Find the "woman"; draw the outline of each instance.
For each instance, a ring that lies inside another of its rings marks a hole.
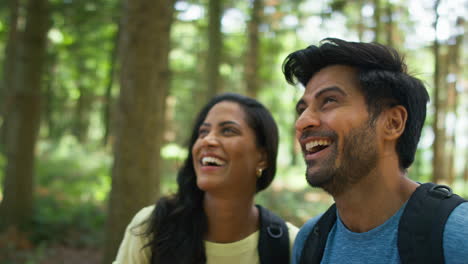
[[[278,145],[278,132],[276,124],[268,110],[256,100],[238,94],[226,93],[213,98],[202,110],[198,116],[190,140],[188,157],[177,175],[178,191],[174,196],[166,197],[159,200],[156,205],[142,209],[128,226],[115,263],[184,263],[262,263],[259,255],[272,254],[285,248],[288,254],[298,229],[288,223],[284,225],[289,244],[273,247],[268,237],[264,239],[266,232],[272,237],[277,237],[274,231],[268,227],[268,232],[264,231],[268,221],[264,216],[270,213],[254,204],[254,195],[269,186],[275,176]],[[275,259],[284,258],[288,262],[290,258],[282,254]]]

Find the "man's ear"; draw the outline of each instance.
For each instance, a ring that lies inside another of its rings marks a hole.
[[[402,134],[405,128],[408,114],[406,108],[401,105],[395,106],[384,110],[383,119],[384,125],[383,127],[384,137],[389,140],[394,140],[399,138]]]

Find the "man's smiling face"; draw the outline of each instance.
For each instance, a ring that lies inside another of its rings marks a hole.
[[[296,109],[298,116],[296,123],[296,136],[301,145],[307,166],[306,178],[310,185],[322,188],[333,195],[338,195],[349,186],[369,174],[372,169],[376,166],[378,155],[375,130],[371,124],[364,96],[360,90],[357,75],[357,70],[349,66],[333,65],[322,69],[311,78],[306,87],[304,94],[297,104]]]

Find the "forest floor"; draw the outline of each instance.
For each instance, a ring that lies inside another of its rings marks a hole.
[[[0,255],[0,263],[9,264],[81,264],[97,264],[101,263],[101,252],[99,249],[87,248],[75,248],[63,246],[53,246],[43,249],[36,248],[17,250],[9,250],[9,252]]]
[[[25,233],[12,228],[0,233],[0,264],[100,264],[102,260],[102,239],[103,221],[97,221],[95,212],[101,212],[97,210],[85,210],[78,214],[74,211],[68,214],[54,208],[50,211],[42,210],[41,227],[29,233]],[[266,207],[280,215],[296,226],[300,226],[311,217],[326,210],[332,202],[331,197],[323,192],[313,191],[309,189],[292,190],[273,185],[270,189],[258,195],[256,202]],[[93,227],[84,230],[79,228],[82,223],[87,227]],[[71,213],[77,214],[76,218],[68,217]],[[83,208],[76,205],[78,209]]]
[[[84,264],[97,264],[101,262],[101,249],[94,247],[78,247],[69,245],[57,244],[45,244],[35,245],[29,240],[27,235],[15,229],[9,229],[0,235],[0,263],[5,264]]]
[[[97,264],[101,262],[101,251],[97,249],[75,248],[69,248],[62,246],[58,246],[51,248],[47,249],[47,252],[43,259],[37,263],[42,264],[61,264],[65,263],[70,264],[80,264],[84,263],[91,264]]]

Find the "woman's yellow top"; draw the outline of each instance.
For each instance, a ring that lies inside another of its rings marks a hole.
[[[230,243],[216,243],[205,241],[207,264],[237,264],[241,263],[246,264],[259,264],[260,262],[257,248],[259,236],[258,230],[242,240]],[[155,205],[144,208],[137,213],[131,222],[127,227],[123,240],[121,244],[114,264],[142,264],[150,262],[151,251],[148,247],[142,248],[148,241],[148,237],[140,235],[144,230],[145,226],[140,224],[149,217]],[[287,223],[289,233],[290,249],[292,253],[292,245],[299,229],[292,224]]]

